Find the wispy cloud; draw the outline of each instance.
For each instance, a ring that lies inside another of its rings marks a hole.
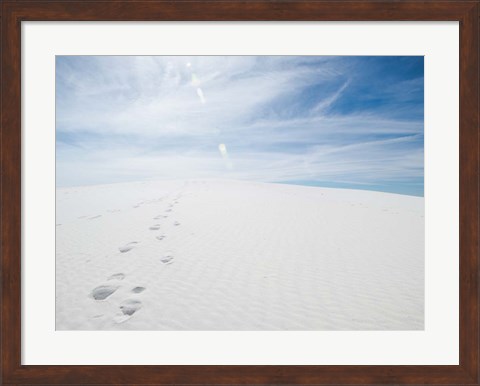
[[[60,186],[103,183],[147,179],[210,178],[234,178],[260,181],[323,184],[345,183],[352,186],[392,186],[390,190],[416,194],[423,193],[423,58],[409,57],[263,57],[241,56],[219,57],[105,57],[59,56],[57,60],[56,78],[57,98],[57,181]],[[410,190],[394,188],[401,185],[414,187]]]

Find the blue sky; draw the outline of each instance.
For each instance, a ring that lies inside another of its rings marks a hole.
[[[222,178],[372,190],[423,196],[424,156],[424,74],[423,57],[243,56],[56,56],[56,156],[57,186],[75,186],[144,180]]]

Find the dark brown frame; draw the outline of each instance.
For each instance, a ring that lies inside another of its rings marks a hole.
[[[480,2],[476,0],[377,1],[305,0],[294,1],[272,0],[209,0],[205,1],[191,0],[163,1],[145,0],[3,0],[0,10],[1,36],[1,251],[1,383],[12,385],[28,384],[83,385],[150,384],[336,384],[434,384],[479,385],[479,189],[479,16]],[[414,20],[452,20],[460,22],[460,313],[460,364],[456,366],[54,366],[21,366],[21,353],[21,141],[21,21],[27,20],[86,20],[133,20],[140,21],[163,20],[200,20],[217,21],[251,20],[346,21]]]

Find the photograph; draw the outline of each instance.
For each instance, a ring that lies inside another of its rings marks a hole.
[[[247,331],[424,331],[425,325],[424,74],[424,56],[85,56],[61,55],[55,57],[55,330]]]

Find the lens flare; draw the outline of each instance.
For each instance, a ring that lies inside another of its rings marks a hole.
[[[199,97],[202,104],[205,104],[206,102],[203,92],[201,88],[197,88],[197,94]]]
[[[194,72],[191,76],[191,84],[194,86],[198,86],[200,83],[198,78],[196,74]]]
[[[233,169],[233,165],[230,159],[229,158],[227,150],[226,145],[222,143],[223,144],[219,144],[218,148],[221,155],[224,161],[225,165],[227,169],[231,170]]]
[[[227,150],[225,144],[221,144],[217,147],[219,147],[219,150],[222,156],[226,156],[227,154]]]

